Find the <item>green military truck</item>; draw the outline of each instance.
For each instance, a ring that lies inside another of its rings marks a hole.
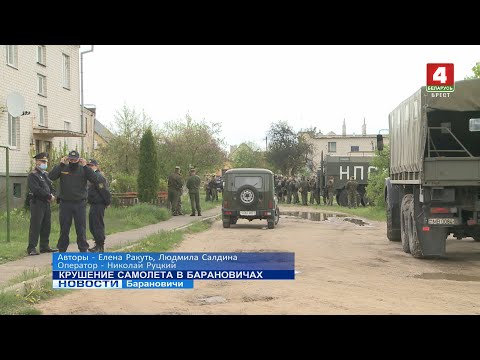
[[[398,105],[389,115],[390,167],[389,177],[385,181],[385,195],[387,218],[387,236],[390,241],[401,241],[403,250],[416,258],[431,257],[444,257],[446,253],[446,240],[449,234],[459,239],[471,236],[476,242],[480,240],[480,79],[456,81],[454,92],[448,93],[427,92],[424,86]],[[379,150],[383,147],[382,135],[377,135],[377,146]]]
[[[326,183],[331,176],[334,181],[335,195],[337,204],[344,206],[348,206],[348,196],[346,188],[346,184],[351,176],[354,176],[358,184],[357,192],[358,192],[360,203],[365,206],[368,202],[366,195],[366,188],[368,181],[368,174],[376,168],[371,165],[373,158],[372,156],[335,156],[327,155],[317,171],[317,178],[322,180],[318,182],[321,189],[321,193],[322,195],[326,193]]]

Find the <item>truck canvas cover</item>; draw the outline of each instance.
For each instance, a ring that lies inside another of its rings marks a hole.
[[[469,79],[455,82],[455,91],[447,94],[448,97],[439,96],[435,93],[426,92],[426,87],[422,87],[393,110],[389,115],[390,143],[391,159],[390,170],[392,174],[406,172],[418,172],[422,171],[423,161],[428,123],[427,125],[428,114],[435,111],[469,112],[476,111],[480,111],[480,79]]]

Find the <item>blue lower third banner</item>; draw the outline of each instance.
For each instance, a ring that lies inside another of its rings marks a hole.
[[[91,253],[54,253],[52,270],[53,289],[60,289],[188,289],[193,288],[193,280],[295,280],[294,253],[273,253],[259,252],[257,253]]]
[[[193,280],[165,280],[143,279],[119,280],[109,280],[101,279],[103,280],[94,279],[90,280],[86,279],[82,280],[53,280],[53,289],[193,289]]]

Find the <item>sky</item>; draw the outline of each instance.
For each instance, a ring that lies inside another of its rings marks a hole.
[[[426,83],[426,63],[454,63],[455,81],[472,74],[471,68],[480,60],[480,45],[236,45],[94,45],[94,52],[83,54],[84,103],[96,105],[97,119],[106,126],[113,126],[115,113],[125,104],[147,114],[159,125],[172,120],[184,119],[187,112],[194,120],[221,123],[222,135],[228,145],[237,145],[248,140],[264,147],[268,130],[273,122],[287,121],[296,132],[314,126],[324,134],[332,131],[340,135],[344,118],[346,123],[347,134],[360,134],[364,118],[369,135],[388,128],[388,115],[396,106]],[[81,52],[90,49],[91,45],[82,45]]]

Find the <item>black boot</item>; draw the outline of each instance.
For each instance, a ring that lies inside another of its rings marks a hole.
[[[89,248],[88,251],[93,252],[104,252],[104,247],[105,246],[101,245],[96,244],[93,248]]]
[[[193,214],[192,212],[190,216],[195,216],[196,215],[194,211]]]

